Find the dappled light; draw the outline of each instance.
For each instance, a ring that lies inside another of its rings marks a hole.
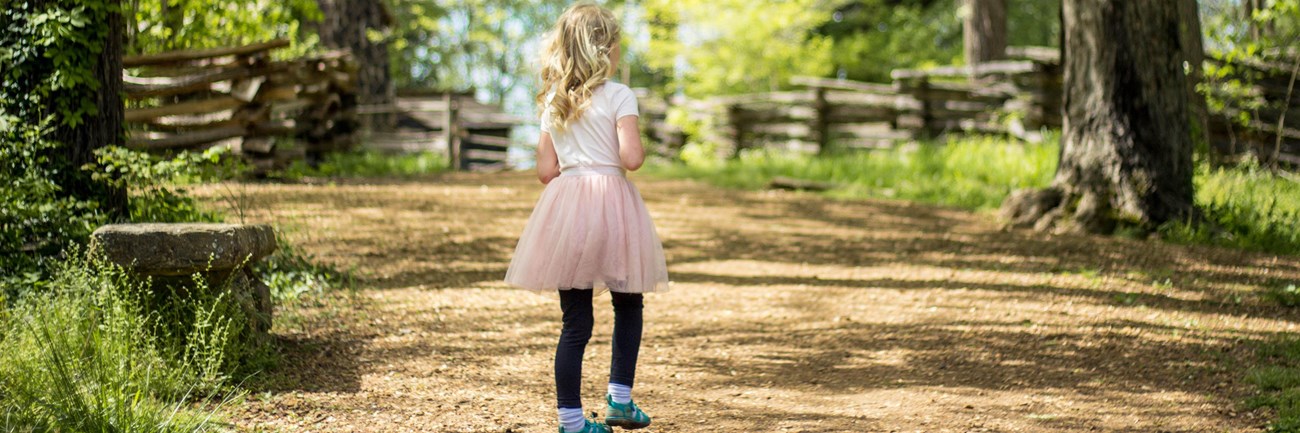
[[[887,201],[827,200],[814,194],[717,189],[698,182],[637,178],[664,241],[674,285],[670,292],[649,297],[638,401],[658,410],[663,431],[700,431],[689,420],[707,415],[723,431],[1074,431],[1078,430],[1191,431],[1258,426],[1258,414],[1230,409],[1249,390],[1232,365],[1252,358],[1254,344],[1296,329],[1300,316],[1259,296],[1271,286],[1300,278],[1300,262],[1293,258],[1134,240],[1080,236],[1045,237],[1002,229],[984,217],[957,210]],[[344,431],[358,427],[421,425],[426,430],[545,431],[552,428],[541,418],[503,417],[503,413],[548,413],[551,409],[550,361],[559,324],[554,298],[508,290],[499,279],[539,189],[526,175],[445,174],[435,181],[339,181],[326,185],[239,185],[250,220],[280,220],[299,243],[322,260],[356,271],[361,289],[341,306],[308,308],[276,331],[286,343],[285,367],[266,376],[265,395],[239,411],[240,425]],[[609,364],[609,311],[597,307],[597,329],[587,358],[594,372]],[[199,191],[216,202],[221,189]],[[584,381],[591,396],[600,380]]]

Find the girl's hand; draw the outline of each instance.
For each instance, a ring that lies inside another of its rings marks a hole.
[[[629,171],[634,171],[640,168],[644,162],[644,151],[639,130],[638,116],[630,115],[626,115],[617,120],[617,133],[619,144],[619,154],[622,166]]]
[[[561,173],[560,171],[558,159],[551,136],[548,132],[541,132],[537,147],[536,162],[538,179],[542,184],[547,184]]]

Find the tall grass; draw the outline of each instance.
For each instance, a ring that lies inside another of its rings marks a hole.
[[[0,428],[6,431],[125,432],[202,432],[223,430],[216,411],[234,395],[210,399],[222,391],[225,346],[235,327],[219,313],[224,301],[219,297],[193,301],[191,322],[183,324],[184,342],[160,337],[162,331],[173,328],[172,320],[145,307],[149,285],[132,281],[121,269],[90,259],[73,258],[57,269],[47,291],[20,299],[0,315]]]
[[[1281,254],[1300,254],[1300,184],[1248,163],[1237,167],[1214,169],[1203,163],[1198,169],[1195,177],[1196,201],[1210,224],[1184,222],[1167,225],[1164,229],[1166,238],[1176,242],[1227,246]]]

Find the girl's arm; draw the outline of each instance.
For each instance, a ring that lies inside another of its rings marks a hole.
[[[638,120],[638,116],[632,115],[626,115],[617,120],[617,132],[619,144],[619,154],[621,162],[624,168],[630,171],[634,171],[640,168],[644,162],[644,151],[639,130]]]
[[[539,139],[536,157],[537,173],[539,181],[544,184],[548,184],[552,180],[560,174],[558,157],[554,148],[554,144],[550,134],[546,132],[541,132]]]

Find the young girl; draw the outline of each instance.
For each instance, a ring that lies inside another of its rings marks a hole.
[[[559,291],[563,325],[555,357],[556,388],[561,433],[606,433],[611,425],[632,429],[647,427],[652,420],[630,399],[642,331],[642,293],[667,290],[668,278],[662,247],[638,190],[625,177],[625,170],[637,170],[645,159],[638,128],[638,108],[634,93],[627,86],[608,81],[616,69],[620,52],[620,28],[611,12],[593,4],[581,3],[572,6],[561,15],[542,56],[541,89],[537,97],[542,127],[537,153],[537,173],[545,188],[521,236],[505,280],[514,286],[537,291]],[[580,396],[582,358],[593,327],[592,298],[603,291],[610,290],[615,315],[605,423],[585,419]]]

